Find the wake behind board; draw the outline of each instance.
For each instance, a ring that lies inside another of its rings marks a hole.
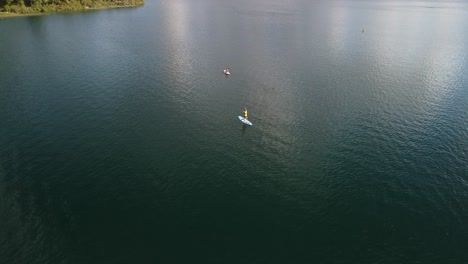
[[[238,119],[243,123],[247,125],[252,126],[253,124],[248,120],[247,120],[242,116],[238,116]]]

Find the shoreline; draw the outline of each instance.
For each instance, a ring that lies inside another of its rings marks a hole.
[[[79,9],[69,10],[55,11],[47,12],[43,12],[21,13],[16,13],[6,12],[0,11],[0,19],[7,18],[23,17],[28,16],[43,16],[47,15],[64,13],[81,12],[96,11],[108,9],[126,8],[139,7],[144,5],[144,2],[143,4],[129,5],[116,5],[97,7],[92,7]]]

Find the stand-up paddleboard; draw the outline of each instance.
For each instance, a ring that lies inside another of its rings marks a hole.
[[[242,116],[238,116],[238,119],[243,123],[246,125],[252,126],[253,125],[250,121],[246,119]]]

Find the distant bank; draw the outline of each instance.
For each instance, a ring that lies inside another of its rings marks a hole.
[[[0,0],[0,17],[12,17],[26,15],[37,15],[55,12],[57,12],[87,10],[102,9],[108,8],[129,7],[144,5],[144,0]]]

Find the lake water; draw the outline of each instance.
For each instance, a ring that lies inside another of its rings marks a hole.
[[[0,19],[0,263],[329,263],[468,263],[468,1],[395,1],[221,0],[147,1],[145,7]],[[237,118],[247,106],[253,127],[244,127]],[[221,71],[230,66],[232,75],[226,78]]]

